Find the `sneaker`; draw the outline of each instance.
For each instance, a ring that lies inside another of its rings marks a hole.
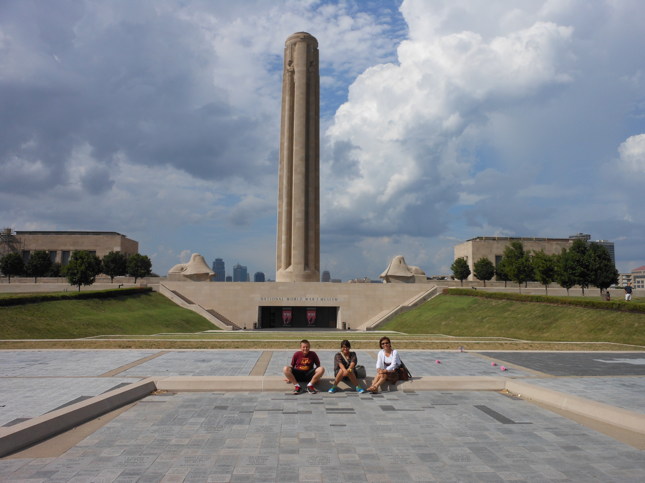
[[[358,387],[357,385],[356,390],[359,394],[362,394],[366,392],[367,391],[363,388],[359,386]]]
[[[332,386],[328,391],[328,393],[335,393],[337,391],[337,387],[336,386]]]
[[[312,385],[308,385],[307,387],[307,391],[311,394],[316,394],[318,392],[314,386]]]
[[[295,386],[293,390],[292,394],[296,395],[300,393],[301,391],[301,387],[299,386]]]

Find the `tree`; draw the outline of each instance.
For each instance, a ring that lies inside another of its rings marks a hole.
[[[3,256],[0,260],[0,270],[4,275],[8,277],[9,284],[12,276],[16,276],[24,274],[24,263],[23,259],[19,253],[12,252]]]
[[[590,283],[599,288],[601,293],[612,285],[618,283],[619,275],[616,269],[609,253],[605,247],[597,243],[589,243],[587,254],[588,260],[588,265],[590,276]]]
[[[591,273],[589,265],[589,258],[588,254],[589,246],[586,241],[579,239],[575,239],[568,251],[571,258],[571,268],[575,282],[575,283],[581,287],[583,297],[586,288],[588,287],[591,281]]]
[[[474,265],[474,276],[479,280],[483,281],[486,287],[486,281],[491,280],[495,274],[495,268],[493,263],[486,257],[481,257]]]
[[[151,274],[151,262],[148,256],[138,254],[134,254],[129,257],[127,261],[127,275],[134,277],[134,281],[136,284],[137,278],[143,277],[147,276]]]
[[[110,277],[112,283],[115,276],[124,276],[127,272],[127,257],[123,253],[111,251],[103,257],[102,261],[103,267],[103,272]]]
[[[97,275],[101,272],[101,261],[96,255],[86,251],[74,251],[69,262],[63,269],[65,275],[69,283],[78,287],[79,292],[81,285],[89,286],[94,283]]]
[[[496,275],[498,280],[504,281],[504,285],[505,289],[507,286],[507,282],[511,280],[510,279],[507,272],[505,266],[503,258],[499,263],[495,270]]]
[[[57,262],[54,262],[51,266],[51,267],[46,276],[51,277],[59,277],[61,276],[62,268],[61,264]]]
[[[44,250],[36,250],[31,255],[25,267],[26,275],[34,277],[34,283],[36,283],[38,277],[42,277],[47,275],[51,268],[52,264],[51,258],[48,252]]]
[[[533,269],[530,258],[530,255],[525,251],[522,242],[514,241],[504,249],[502,261],[504,264],[504,269],[510,279],[518,284],[518,288],[521,293],[521,284],[533,279]]]
[[[556,256],[556,263],[555,280],[559,285],[567,290],[567,295],[569,295],[569,289],[573,287],[576,283],[575,274],[575,261],[570,252],[563,248],[560,255]]]
[[[453,273],[454,278],[460,280],[462,287],[463,285],[463,281],[469,276],[471,272],[467,262],[464,258],[457,258],[450,267]]]
[[[548,296],[548,285],[555,280],[556,272],[556,258],[552,255],[548,255],[542,250],[534,252],[531,260],[535,277],[545,288],[545,292]]]

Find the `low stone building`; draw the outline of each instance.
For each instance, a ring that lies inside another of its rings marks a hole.
[[[12,233],[10,229],[4,229],[2,236],[3,247],[10,251],[16,251],[21,254],[26,262],[34,251],[41,250],[49,252],[52,261],[63,265],[67,264],[73,252],[77,250],[85,250],[95,254],[100,258],[112,251],[130,255],[138,253],[138,242],[116,232],[90,231],[16,231]]]
[[[623,273],[619,275],[619,286],[625,286],[632,283],[634,289],[645,289],[645,265],[634,269],[629,273]]]
[[[575,239],[581,239],[589,241],[590,235],[578,234],[567,238],[547,238],[525,237],[477,237],[469,240],[454,247],[454,259],[463,258],[467,261],[471,273],[467,280],[471,281],[475,280],[473,273],[474,271],[474,263],[483,258],[487,258],[497,267],[502,258],[503,253],[505,248],[515,241],[522,242],[525,251],[543,251],[547,254],[560,254],[563,249],[568,249]]]

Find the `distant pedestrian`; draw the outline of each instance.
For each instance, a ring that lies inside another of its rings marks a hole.
[[[606,301],[610,301],[611,299],[610,293],[608,289],[606,289],[604,294],[604,298]]]
[[[294,385],[293,395],[301,392],[301,387],[300,383],[307,383],[307,391],[312,394],[316,394],[318,392],[315,386],[326,370],[321,366],[319,358],[315,352],[310,350],[310,342],[304,338],[300,343],[300,350],[294,353],[292,358],[291,365],[284,367],[283,372],[288,381]]]
[[[632,283],[631,282],[626,286],[624,287],[625,295],[625,301],[631,301],[632,297],[632,291],[633,291],[632,287]]]

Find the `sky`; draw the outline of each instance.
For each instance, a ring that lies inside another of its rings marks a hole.
[[[0,225],[17,230],[114,230],[139,242],[139,251],[152,259],[154,272],[161,275],[198,252],[209,262],[223,258],[229,275],[237,262],[275,279],[278,156],[283,43],[294,32],[307,31],[319,40],[321,82],[321,269],[342,280],[378,276],[396,254],[431,275],[450,274],[454,245],[478,236],[565,237],[581,232],[615,243],[617,269],[623,273],[645,264],[645,216],[641,191],[645,186],[645,2],[638,0],[375,0],[320,1],[316,0],[51,0],[0,0]]]

